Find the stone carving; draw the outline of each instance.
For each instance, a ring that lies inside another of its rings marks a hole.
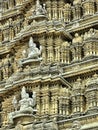
[[[10,55],[8,54],[3,62],[3,78],[6,79],[10,76],[11,72],[11,68],[12,70],[11,66],[11,62]]]
[[[27,94],[26,89],[24,86],[21,91],[21,100],[18,102],[17,102],[16,97],[14,97],[12,103],[15,109],[16,105],[16,104],[21,107],[19,109],[18,111],[16,107],[16,111],[14,112],[9,113],[8,116],[8,123],[13,124],[13,119],[17,116],[23,116],[23,113],[25,115],[29,114],[33,114],[34,112],[35,111],[36,111],[34,108],[36,104],[36,92],[33,92],[32,98],[30,98],[28,92]]]
[[[33,15],[45,15],[47,12],[45,6],[45,4],[42,5],[44,6],[41,5],[39,0],[37,0],[36,3],[36,7],[34,13],[33,11]]]
[[[80,34],[76,33],[74,38],[73,39],[72,43],[74,44],[77,43],[82,43],[83,41],[82,37],[78,35]]]
[[[33,115],[33,107],[34,107],[36,103],[35,104],[36,100],[35,102],[36,95],[34,91],[33,93],[33,97],[32,95],[33,98],[29,98],[29,94],[27,93],[26,92],[25,86],[24,88],[23,86],[21,93],[21,100],[19,102],[20,108],[19,112],[22,113],[30,113],[31,114],[32,113]]]
[[[81,129],[81,125],[79,121],[74,121],[72,126],[72,130],[80,130]]]
[[[12,101],[12,103],[14,107],[15,111],[17,111],[17,100],[15,95]]]
[[[35,43],[34,42],[32,37],[30,37],[29,43],[29,47],[26,52],[26,50],[23,50],[22,54],[23,56],[24,58],[25,56],[24,60],[25,58],[30,59],[38,59],[40,56],[42,51],[42,47],[40,45],[40,49],[37,48]]]
[[[73,5],[80,4],[81,4],[81,0],[74,0],[73,3]]]
[[[6,86],[4,87],[6,87],[14,83],[14,82],[23,78],[22,71],[23,73],[23,69],[22,66],[18,66],[18,68],[16,72],[17,73],[12,74],[6,81]]]
[[[96,30],[92,28],[87,32],[85,32],[84,36],[84,40],[94,39],[98,39],[98,30]]]

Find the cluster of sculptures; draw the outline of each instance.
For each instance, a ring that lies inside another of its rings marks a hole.
[[[23,23],[22,22],[23,20],[24,19],[19,16],[17,16],[17,20],[12,20],[14,19],[10,18],[6,21],[8,22],[2,23],[0,27],[1,27],[0,32],[0,43],[5,42],[7,42],[13,40],[15,36],[19,33],[20,33],[20,32],[23,27]]]
[[[82,42],[87,40],[94,39],[98,39],[98,30],[92,28],[88,31],[84,33],[86,34],[82,35],[78,35],[80,34],[76,33],[72,41],[73,44],[78,43],[84,43]]]
[[[36,107],[36,92],[33,92],[33,93],[32,97],[29,97],[29,95],[26,91],[26,89],[24,86],[21,91],[21,98],[19,102],[17,100],[15,95],[12,101],[13,106],[15,110],[15,111],[8,114],[8,123],[12,124],[13,123],[13,119],[17,118],[17,116],[20,116],[21,117],[25,115],[32,115],[33,117],[33,113],[36,112],[35,105]]]
[[[33,15],[37,15],[35,16],[40,15],[46,15],[47,13],[45,6],[45,4],[42,5],[44,6],[41,5],[39,0],[36,1],[36,6],[34,11],[33,14]]]
[[[42,46],[41,46],[38,48],[34,42],[32,37],[30,37],[28,47],[26,50],[23,50],[22,55],[22,59],[16,62],[18,62],[17,65],[18,63],[17,67],[18,67],[16,72],[13,74],[11,73],[8,77],[6,81],[6,85],[9,86],[7,85],[12,84],[16,81],[20,79],[22,79],[24,73],[26,72],[26,73],[29,77],[31,70],[31,68],[29,64],[30,63],[37,60],[40,61],[43,59],[40,57],[42,52]],[[10,73],[6,71],[8,71],[8,66],[4,68],[4,74],[7,73],[5,74]],[[24,70],[22,67],[25,62],[28,63],[24,68]],[[7,55],[6,62],[10,60],[9,59]],[[10,65],[9,67],[9,71],[11,69]],[[8,63],[5,64],[8,65]]]

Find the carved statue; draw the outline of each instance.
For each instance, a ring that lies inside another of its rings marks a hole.
[[[27,56],[27,51],[25,50],[23,50],[22,55],[23,58],[26,58]]]
[[[73,5],[80,4],[81,4],[81,0],[74,0],[73,3]]]
[[[36,3],[36,8],[33,13],[35,15],[45,15],[47,12],[45,8],[45,4],[44,3],[42,8],[42,5],[41,5],[39,0],[37,0]]]
[[[34,42],[32,37],[30,37],[29,43],[28,54],[28,58],[31,58],[38,59],[41,54],[42,50],[42,47],[40,45],[40,50],[37,48],[35,43]]]
[[[72,130],[80,130],[81,126],[80,122],[78,121],[74,121],[73,123]]]
[[[94,29],[92,27],[88,32],[88,38],[90,38],[94,36]]]
[[[83,41],[82,37],[78,35],[80,34],[76,33],[74,38],[73,39],[72,43],[74,44],[77,43],[82,43]]]
[[[6,79],[10,76],[11,72],[11,66],[10,59],[10,55],[8,54],[3,62],[3,78]]]
[[[14,107],[15,111],[17,111],[17,100],[15,95],[12,101],[12,103]]]
[[[21,100],[19,101],[20,107],[20,108],[19,112],[22,113],[29,113],[27,112],[32,113],[33,111],[33,110],[31,106],[31,99],[29,98],[29,94],[27,93],[24,94],[26,95],[20,95],[23,96]],[[32,98],[32,100],[33,100],[33,99]]]
[[[27,94],[26,89],[24,86],[21,91],[21,100],[19,102],[20,109],[18,111],[12,112],[8,114],[8,123],[13,124],[13,118],[15,118],[15,116],[19,116],[17,115],[22,116],[24,113],[24,115],[28,114],[26,115],[31,114],[33,114],[34,110],[35,112],[34,108],[36,104],[36,92],[33,92],[33,94],[32,98],[30,98],[28,92]],[[12,102],[15,109],[16,105],[18,105],[16,98],[17,97],[14,97]]]
[[[33,93],[33,98],[30,98],[28,93],[26,93],[26,91],[25,87],[23,87],[21,93],[21,98],[23,98],[19,101],[20,107],[20,108],[19,112],[22,113],[28,113],[33,114],[33,109],[36,103],[35,97],[36,99],[36,95],[33,91],[34,95]]]

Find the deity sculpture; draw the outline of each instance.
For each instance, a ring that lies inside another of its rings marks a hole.
[[[94,33],[94,29],[92,27],[88,32],[88,38],[89,38],[93,37]]]
[[[8,116],[8,122],[12,124],[13,123],[13,119],[17,116],[29,115],[30,113],[32,115],[34,111],[36,111],[34,108],[36,104],[36,92],[33,92],[32,98],[30,98],[28,92],[27,94],[26,89],[24,86],[21,91],[21,99],[18,103],[16,97],[14,97],[12,103],[15,109],[16,105],[21,107],[19,109],[18,111],[16,107],[16,111],[14,112],[9,113]]]
[[[81,129],[81,125],[79,121],[74,121],[73,123],[72,130],[80,130]]]
[[[77,43],[82,43],[83,41],[82,37],[78,35],[80,34],[76,33],[74,38],[73,39],[72,43],[74,44]]]
[[[36,3],[36,7],[33,13],[35,15],[45,15],[47,12],[45,8],[45,4],[42,5],[44,6],[41,5],[39,0],[37,0]]]
[[[3,62],[3,78],[6,79],[10,76],[12,70],[10,69],[12,69],[11,66],[10,55],[8,54]]]
[[[22,113],[28,113],[33,114],[33,108],[35,104],[36,100],[35,102],[35,97],[36,95],[33,96],[33,98],[30,98],[28,92],[27,94],[26,89],[27,88],[23,87],[21,93],[21,100],[19,101],[20,107],[20,108],[19,112]],[[35,94],[35,93],[34,92],[34,94]]]
[[[27,59],[38,59],[41,54],[42,50],[42,47],[40,45],[40,49],[37,48],[35,43],[34,42],[32,37],[30,37],[29,43],[29,47],[26,52],[26,50],[23,50],[22,55],[23,53],[23,59],[25,57]]]

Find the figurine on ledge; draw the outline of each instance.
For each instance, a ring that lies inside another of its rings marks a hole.
[[[36,6],[34,11],[33,14],[34,15],[45,15],[47,12],[45,8],[45,4],[42,5],[44,6],[41,5],[39,0],[36,1]]]
[[[36,42],[35,44],[32,37],[30,37],[29,44],[29,46],[27,50],[23,50],[22,54],[23,56],[23,61],[30,59],[39,59],[40,56],[42,52],[42,47],[40,45],[40,49],[36,47]]]
[[[29,95],[26,91],[26,89],[24,86],[21,91],[21,99],[18,103],[16,97],[14,97],[12,103],[15,110],[15,112],[12,112],[8,114],[8,122],[9,124],[13,124],[13,119],[18,118],[16,117],[21,117],[25,115],[25,116],[28,115],[26,116],[31,115],[33,116],[33,113],[37,110],[35,109],[36,103],[36,92],[33,92],[32,97],[29,97]],[[19,110],[18,110],[14,107],[19,106]]]

